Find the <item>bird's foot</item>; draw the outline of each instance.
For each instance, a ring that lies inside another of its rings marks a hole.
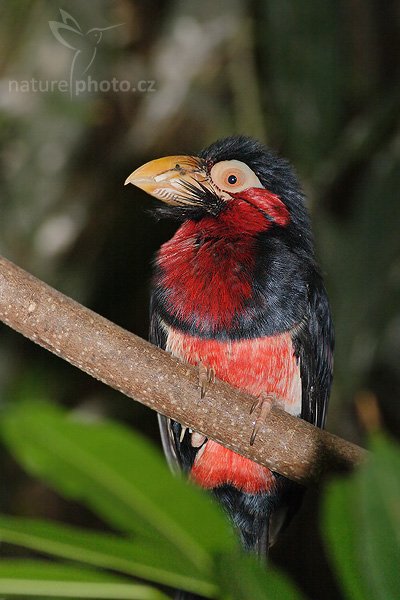
[[[275,395],[271,394],[261,393],[259,397],[253,404],[250,411],[251,416],[255,412],[259,413],[258,414],[254,422],[254,425],[250,440],[250,445],[252,446],[260,429],[265,423],[268,415],[273,405],[276,403],[277,399]]]
[[[201,361],[198,365],[199,371],[199,376],[198,383],[200,391],[200,399],[204,398],[209,385],[215,381],[215,372],[213,368],[205,366]]]
[[[188,431],[190,436],[190,443],[193,448],[200,448],[204,443],[207,439],[204,435],[192,430],[191,428],[188,428],[182,425],[179,439],[180,443],[182,443],[186,433],[186,431]]]

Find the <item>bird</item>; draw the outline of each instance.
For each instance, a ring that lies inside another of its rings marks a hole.
[[[289,162],[255,139],[240,134],[214,142],[196,156],[178,155],[152,160],[135,170],[126,180],[162,202],[155,209],[157,217],[172,218],[178,222],[176,234],[162,245],[155,257],[150,307],[150,341],[178,358],[199,368],[199,395],[203,398],[216,377],[254,396],[258,417],[254,419],[253,444],[266,405],[270,403],[319,427],[324,426],[332,379],[334,338],[330,307],[321,272],[316,260],[311,225],[304,194],[298,179]],[[303,493],[301,486],[166,417],[158,415],[162,444],[170,466],[185,473],[192,481],[209,490],[220,502],[229,516],[245,549],[263,557],[299,507]]]

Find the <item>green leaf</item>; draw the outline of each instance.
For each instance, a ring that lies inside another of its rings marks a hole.
[[[236,544],[232,531],[222,511],[207,494],[170,474],[164,460],[151,444],[138,435],[117,424],[108,422],[96,423],[78,422],[78,415],[67,416],[58,408],[46,404],[24,402],[3,417],[2,429],[4,438],[10,449],[30,473],[43,479],[66,497],[83,501],[110,524],[128,532],[141,532],[145,529],[151,538],[167,540],[200,569],[211,569],[211,552],[233,548]]]
[[[357,564],[358,560],[357,553],[357,530],[359,526],[357,514],[358,507],[354,483],[345,480],[332,483],[328,486],[325,498],[325,515],[323,527],[333,561],[343,586],[347,592],[348,598],[355,600],[367,600],[370,596],[366,596],[362,579]]]
[[[360,478],[362,502],[361,508],[363,523],[363,561],[367,571],[365,579],[369,588],[373,591],[375,599],[387,600],[400,598],[400,447],[380,436],[376,436],[372,441],[373,456],[369,466],[363,469]]]
[[[139,539],[134,541],[107,534],[99,533],[44,521],[17,518],[8,516],[0,516],[0,540],[7,543],[19,545],[39,552],[121,572],[172,587],[180,588],[211,597],[216,587],[197,571],[193,564],[176,552],[171,552],[171,547],[163,545],[159,540],[156,545],[148,540]]]
[[[74,567],[68,565],[47,563],[42,561],[12,560],[1,560],[0,565],[0,594],[7,596],[16,596],[29,597],[35,596],[46,597],[82,598],[129,600],[167,600],[167,596],[155,589],[144,585],[139,585],[126,579],[87,569]]]
[[[260,565],[256,558],[252,556],[240,554],[231,554],[221,557],[218,566],[218,573],[220,580],[220,584],[224,594],[223,599],[236,600],[303,600],[303,597],[287,577],[269,566],[267,568]]]
[[[349,478],[335,481],[328,486],[325,502],[324,525],[328,546],[338,573],[349,600],[399,600],[400,591],[400,448],[379,435],[372,440],[373,453],[368,462]]]

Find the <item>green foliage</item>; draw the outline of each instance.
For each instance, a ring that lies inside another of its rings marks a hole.
[[[329,548],[337,571],[349,600],[397,600],[400,596],[400,449],[390,441],[380,435],[373,438],[371,444],[373,453],[368,463],[350,478],[333,482],[328,488],[325,501],[325,512],[324,527]]]
[[[269,566],[267,570],[250,556],[236,555],[223,556],[218,565],[221,587],[227,599],[244,600],[301,600],[304,598],[287,577]]]
[[[171,551],[171,547],[163,544],[161,540],[141,538],[128,539],[109,534],[99,533],[45,521],[8,517],[0,517],[0,537],[3,542],[19,545],[32,550],[66,559],[73,560],[104,569],[111,569],[123,574],[135,576],[165,585],[185,587],[206,593],[213,591],[213,586],[187,559],[177,551]]]
[[[113,423],[82,422],[76,414],[69,415],[47,404],[35,402],[21,402],[12,411],[8,411],[3,418],[1,429],[4,438],[10,449],[30,473],[43,479],[60,493],[70,498],[82,500],[106,522],[132,536],[126,537],[83,530],[56,523],[5,516],[0,518],[0,536],[2,541],[55,557],[97,567],[96,573],[112,570],[126,576],[137,576],[155,583],[188,590],[208,597],[247,598],[261,599],[274,598],[300,598],[291,585],[276,573],[263,571],[254,559],[242,555],[230,528],[220,509],[205,493],[170,475],[161,456],[141,436]],[[35,595],[37,589],[44,590],[48,587],[23,586],[13,581],[14,587],[2,589],[7,594],[7,589],[16,589],[20,595]],[[57,594],[52,587],[52,595],[75,596],[75,590],[63,582]],[[45,565],[38,563],[37,579],[47,580]],[[81,579],[87,583],[91,581],[84,568]],[[111,597],[124,597],[121,587]],[[50,569],[49,578],[60,576]],[[68,574],[58,581],[68,582]],[[137,593],[148,593],[139,588]]]
[[[150,443],[136,433],[134,439],[130,432],[115,423],[86,423],[79,420],[77,414],[65,418],[61,410],[46,404],[23,403],[4,418],[4,435],[13,448],[16,455],[28,470],[41,478],[67,497],[83,501],[111,525],[126,532],[144,534],[154,539],[170,542],[191,561],[198,566],[209,565],[208,550],[212,548],[222,551],[233,547],[233,539],[222,512],[217,510],[206,493],[200,493],[182,480],[177,480],[171,485],[172,477],[163,458]],[[200,510],[206,521],[200,524],[193,516]],[[191,514],[185,509],[191,505]]]
[[[107,523],[126,535],[85,530],[54,522],[5,516],[0,516],[0,540],[60,560],[56,563],[42,560],[3,560],[0,569],[0,594],[6,597],[13,596],[162,599],[167,596],[151,587],[137,584],[130,577],[138,577],[154,584],[183,589],[211,598],[226,600],[297,600],[304,598],[286,576],[269,567],[266,571],[253,557],[243,555],[221,510],[204,492],[170,475],[162,458],[150,444],[137,434],[112,422],[89,422],[76,413],[68,414],[48,404],[35,402],[21,402],[3,415],[0,431],[9,449],[32,475],[39,477],[66,497],[82,501]],[[400,593],[399,566],[400,562],[400,479],[400,449],[380,435],[372,440],[373,453],[367,464],[351,477],[336,480],[328,486],[325,500],[324,529],[333,562],[349,600],[398,600]]]
[[[159,591],[148,586],[135,584],[128,580],[111,575],[75,566],[54,564],[49,562],[18,560],[3,560],[0,564],[0,593],[8,597],[16,595],[20,597],[28,596],[77,598],[81,599],[86,598],[98,599],[103,598],[121,600],[166,600],[167,596]]]
[[[79,421],[77,415],[65,416],[61,410],[46,404],[25,402],[6,414],[2,427],[4,438],[16,456],[29,472],[41,478],[66,497],[83,501],[108,524],[130,534],[136,534],[143,552],[122,540],[110,540],[111,564],[125,556],[131,563],[127,573],[148,577],[147,569],[153,569],[151,580],[171,585],[180,585],[202,594],[210,594],[213,588],[210,582],[213,552],[229,551],[236,547],[236,541],[221,511],[206,494],[178,479],[173,478],[159,453],[138,434],[134,435],[115,423],[93,423]],[[70,558],[74,558],[74,545],[79,544],[80,532],[48,528],[44,523],[34,523],[28,545],[44,551]],[[108,545],[104,538],[97,540],[86,534],[81,545],[81,559],[93,564],[93,548],[104,552]],[[13,523],[9,522],[6,537],[26,533],[28,529],[21,524],[21,530],[17,532]],[[104,565],[104,556],[95,558]],[[57,538],[64,541],[55,547]],[[136,555],[140,561],[135,568]]]
[[[229,569],[214,569],[215,564],[227,564],[241,581],[240,566],[244,560],[237,547],[236,539],[220,509],[204,492],[172,476],[165,465],[164,459],[141,436],[113,423],[81,421],[78,414],[68,414],[46,403],[21,401],[15,408],[4,415],[1,428],[4,439],[13,453],[30,473],[41,478],[66,497],[83,501],[107,523],[129,534],[129,538],[83,530],[49,522],[8,517],[0,517],[0,536],[3,541],[56,557],[143,578],[155,583],[188,590],[209,597],[216,597],[220,588],[230,590],[234,578],[226,578]],[[258,589],[257,598],[269,598],[262,593],[261,579],[257,584],[254,572],[258,565],[246,566],[249,576],[240,586],[240,598],[246,597],[245,589]],[[262,574],[267,583],[272,578],[273,587],[266,585],[265,589],[276,589],[279,595],[279,580],[272,574]],[[19,592],[24,595],[35,595],[35,587],[28,586]],[[65,595],[69,594],[67,585]]]

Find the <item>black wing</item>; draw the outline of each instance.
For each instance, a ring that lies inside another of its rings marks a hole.
[[[321,277],[316,272],[309,288],[307,311],[303,321],[293,336],[293,341],[297,358],[299,362],[302,385],[302,403],[301,418],[319,427],[324,427],[332,379],[334,339],[333,329],[329,304],[326,292]],[[270,520],[270,544],[272,545],[279,532],[285,528],[299,508],[305,490],[300,485],[279,476],[281,487],[280,509],[272,514]]]
[[[172,426],[172,420],[162,415],[158,414],[158,418],[161,438],[163,449],[169,465],[173,472],[174,471],[179,470],[181,466],[177,453],[174,434]],[[161,320],[153,308],[153,299],[151,299],[150,306],[150,318],[149,341],[155,345],[165,350],[166,348],[167,335],[161,324]]]
[[[179,423],[162,415],[158,414],[160,433],[163,448],[168,464],[173,472],[184,471],[189,471],[193,464],[198,448],[193,448],[190,443],[190,436],[186,434],[182,440],[181,437],[182,428]],[[150,307],[150,318],[149,341],[162,349],[166,350],[167,335],[162,325],[162,321],[154,307],[153,299],[151,300]]]
[[[308,310],[303,323],[293,338],[296,355],[299,361],[302,384],[302,408],[301,417],[307,421],[319,427],[324,427],[332,379],[333,365],[334,335],[329,304],[327,295],[320,275],[315,275],[315,279],[309,287]]]

